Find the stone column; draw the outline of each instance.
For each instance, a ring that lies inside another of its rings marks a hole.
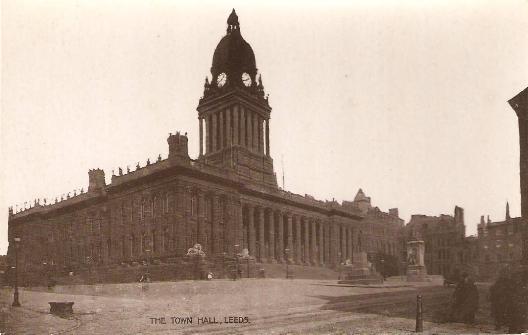
[[[293,214],[289,213],[287,215],[287,240],[288,244],[287,248],[290,250],[288,258],[288,260],[287,260],[290,264],[293,263],[292,255],[293,251],[293,238],[292,215]]]
[[[203,192],[199,191],[197,198],[198,203],[197,206],[197,242],[195,243],[199,243],[203,245],[201,246],[207,250],[208,246],[204,245],[205,239],[205,233],[206,233],[204,225],[205,215],[205,197]]]
[[[323,232],[323,223],[320,221],[318,221],[319,231],[318,235],[318,239],[319,265],[322,266],[323,266],[324,262],[324,251]]]
[[[267,210],[266,214],[268,218],[269,230],[269,262],[274,263],[276,263],[275,252],[275,233],[274,224],[275,226],[274,218],[274,214],[271,210]]]
[[[263,263],[266,262],[266,257],[267,259],[265,252],[266,252],[265,245],[265,229],[264,214],[264,210],[261,206],[258,209],[259,232],[259,248],[258,246],[259,251],[258,256],[259,254],[259,261]]]
[[[224,113],[223,111],[219,111],[218,113],[219,133],[219,149],[223,149],[224,147],[225,138],[224,117]]]
[[[199,150],[199,156],[202,156],[203,154],[203,118],[199,118],[199,137],[200,141]]]
[[[309,235],[310,225],[308,219],[304,218],[303,220],[304,230],[304,264],[306,265],[310,265],[310,240]]]
[[[327,267],[331,266],[332,262],[331,260],[330,241],[330,234],[331,230],[330,227],[330,223],[326,221],[324,225],[324,243],[325,263]]]
[[[257,255],[256,250],[256,238],[254,220],[254,209],[253,205],[248,205],[248,220],[249,240],[249,251],[250,255],[255,256]]]
[[[244,147],[246,147],[246,117],[245,110],[243,106],[240,106],[240,127],[239,140],[239,144]]]
[[[217,142],[218,137],[217,134],[217,122],[218,124],[217,118],[217,114],[216,113],[212,114],[212,152],[218,151],[219,145]]]
[[[330,225],[330,234],[329,238],[330,256],[330,263],[334,267],[339,264],[339,256],[338,233],[338,229],[337,225],[333,222],[331,220]]]
[[[266,119],[265,122],[265,133],[266,139],[266,156],[270,157],[270,152],[269,129],[269,119]]]
[[[226,114],[226,146],[228,147],[232,147],[233,144],[231,123],[231,114],[232,110],[231,108],[227,108],[225,112]]]
[[[252,130],[253,134],[253,150],[256,152],[258,152],[258,147],[259,147],[258,143],[259,139],[258,122],[258,115],[255,113],[253,113],[252,122],[253,120],[253,126]]]
[[[239,143],[239,109],[238,105],[234,105],[232,109],[233,113],[233,143],[234,145],[238,145]]]
[[[258,126],[259,132],[258,130],[259,138],[259,151],[262,155],[265,151],[264,150],[264,130],[263,132],[264,121],[259,115],[258,118]]]
[[[209,114],[205,119],[205,153],[209,153],[212,151],[211,146],[212,148],[211,141],[211,128],[212,118]]]
[[[302,259],[301,252],[302,254],[301,242],[302,238],[301,233],[301,226],[300,217],[297,215],[295,215],[295,222],[294,220],[296,233],[295,246],[295,263],[298,264],[302,264]]]
[[[346,228],[342,226],[341,226],[340,230],[341,236],[341,254],[342,256],[340,262],[344,262],[345,261],[347,256],[346,239]]]
[[[314,219],[312,218],[310,219],[311,225],[311,234],[312,232],[311,238],[310,249],[311,259],[311,263],[315,266],[318,262],[317,251],[317,247],[316,243],[317,239],[316,240],[317,234],[316,223]]]
[[[278,217],[278,224],[277,245],[278,261],[282,263],[283,261],[284,263],[284,230],[283,217],[281,212],[277,211],[276,217],[274,214],[274,219]]]
[[[245,126],[247,142],[247,148],[250,149],[252,148],[252,135],[253,137],[252,128],[252,112],[244,108],[245,112],[245,118],[246,122]]]
[[[352,228],[348,228],[347,230],[348,232],[347,237],[348,252],[348,257],[352,262],[353,258],[353,237]]]
[[[241,252],[244,246],[243,243],[244,239],[243,232],[243,205],[240,203],[236,203],[235,205],[237,221],[236,219],[236,233],[235,244],[239,245],[239,247],[237,251],[234,246],[235,245],[232,246],[233,250],[233,252]]]
[[[209,219],[211,219],[211,229],[209,241],[210,241],[209,252],[211,254],[217,254],[220,250],[219,246],[220,242],[218,237],[219,233],[218,231],[220,224],[220,220],[223,220],[222,214],[222,210],[220,207],[219,196],[215,194],[212,199],[213,213],[213,217]]]

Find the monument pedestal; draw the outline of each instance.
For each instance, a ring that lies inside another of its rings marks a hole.
[[[348,263],[341,267],[342,276],[344,279],[339,281],[339,284],[378,284],[383,282],[383,278],[379,274],[372,270],[367,259],[367,254],[364,252],[353,253],[353,258],[352,263]]]
[[[416,282],[429,281],[427,273],[425,266],[416,265],[414,266],[412,265],[407,267],[407,281],[412,282]]]
[[[416,282],[429,281],[425,264],[424,263],[424,258],[425,246],[424,241],[414,240],[416,241],[409,241],[407,244],[407,282]]]

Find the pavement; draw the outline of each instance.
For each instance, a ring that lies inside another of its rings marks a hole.
[[[12,289],[0,289],[0,331],[10,334],[236,334],[409,334],[414,332],[415,322],[412,318],[390,317],[385,315],[356,312],[350,309],[356,305],[355,296],[368,306],[368,296],[374,296],[379,302],[385,295],[402,293],[412,298],[418,288],[393,285],[385,287],[349,287],[337,285],[335,281],[292,279],[246,279],[234,281],[226,280],[169,282],[61,286],[57,286],[51,292],[44,288],[20,289],[20,301],[23,307],[15,308],[10,306],[12,299]],[[492,333],[493,329],[488,325],[474,327],[460,324],[439,324],[424,322],[425,334],[449,333],[453,334]],[[69,318],[61,318],[49,314],[49,301],[74,301],[74,314]]]

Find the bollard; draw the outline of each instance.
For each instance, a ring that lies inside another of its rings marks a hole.
[[[417,295],[417,299],[416,316],[416,327],[415,331],[418,333],[419,332],[423,332],[423,324],[422,305],[422,297],[421,295]]]

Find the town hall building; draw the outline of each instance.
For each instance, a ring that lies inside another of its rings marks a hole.
[[[203,94],[197,106],[199,130],[199,156],[195,159],[189,158],[187,134],[177,132],[168,136],[169,157],[131,169],[119,169],[107,185],[104,170],[94,169],[88,172],[88,189],[53,201],[37,201],[33,206],[19,210],[9,209],[9,260],[13,263],[13,238],[19,237],[18,260],[20,274],[35,272],[45,264],[60,270],[76,269],[88,264],[93,267],[128,266],[144,262],[170,263],[185,255],[189,248],[198,242],[210,260],[240,253],[246,249],[256,263],[284,263],[334,268],[352,258],[353,253],[367,248],[401,256],[402,244],[399,235],[393,233],[404,225],[396,208],[387,213],[362,207],[364,195],[352,202],[340,204],[335,201],[322,201],[288,192],[278,187],[270,146],[270,121],[272,110],[256,65],[254,52],[242,36],[238,17],[234,9],[227,21],[226,35],[219,41],[213,56],[210,82],[206,77]],[[368,224],[373,221],[392,225],[390,229],[377,228],[383,236],[377,236],[376,244],[370,243]]]

